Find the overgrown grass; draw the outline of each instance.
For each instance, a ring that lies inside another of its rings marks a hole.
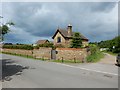
[[[18,54],[14,53],[4,52],[1,53],[6,54],[12,55],[19,56],[27,58],[33,58],[33,56],[25,55]]]
[[[96,53],[89,55],[88,55],[86,59],[87,59],[87,62],[96,62],[100,61],[100,59],[104,57],[104,56],[103,52],[96,52]]]

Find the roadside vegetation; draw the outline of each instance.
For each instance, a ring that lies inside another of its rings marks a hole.
[[[11,55],[24,57],[27,58],[32,58],[33,60],[33,56],[25,55],[18,54],[14,53],[6,52],[2,52],[3,54],[7,54]]]
[[[105,50],[101,52],[106,53],[107,53],[114,56],[117,56],[117,53],[114,53],[110,51]]]
[[[98,45],[92,44],[89,45],[90,53],[86,58],[87,62],[97,62],[102,58],[104,57],[103,51],[102,53],[97,46]]]
[[[108,40],[97,42],[91,43],[96,45],[100,48],[105,48],[107,50],[103,50],[106,52],[110,54],[114,54],[113,55],[120,53],[120,36],[118,36],[110,40]]]
[[[84,63],[82,61],[78,60],[52,60],[53,62],[64,63]]]
[[[33,46],[31,45],[24,44],[22,45],[3,45],[3,47],[1,48],[5,49],[3,48],[10,49],[20,49],[29,50],[33,50]]]
[[[9,32],[10,32],[10,30],[9,26],[11,26],[16,25],[12,22],[10,21],[4,24],[1,22],[0,23],[2,23],[0,26],[0,41],[3,41],[4,40],[4,36]],[[0,20],[1,19],[4,17],[0,16]]]

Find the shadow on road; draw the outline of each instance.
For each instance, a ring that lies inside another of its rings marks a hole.
[[[10,76],[17,75],[21,75],[24,68],[25,69],[29,69],[29,67],[25,67],[21,65],[16,64],[15,62],[9,59],[3,59],[1,60],[2,62],[2,81],[7,80],[5,81],[9,81],[13,78]]]

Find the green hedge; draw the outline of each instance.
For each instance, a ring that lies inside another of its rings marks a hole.
[[[33,50],[33,46],[31,45],[3,45],[2,49],[3,48],[10,49],[20,49],[29,50]]]

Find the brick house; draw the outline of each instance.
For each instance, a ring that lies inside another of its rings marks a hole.
[[[54,45],[63,45],[65,47],[70,47],[71,41],[73,36],[75,32],[72,31],[72,25],[69,24],[67,28],[68,29],[63,30],[65,29],[60,29],[59,27],[55,33],[52,38],[54,41],[53,40]],[[82,41],[83,47],[86,47],[88,44],[88,39],[80,33]]]

